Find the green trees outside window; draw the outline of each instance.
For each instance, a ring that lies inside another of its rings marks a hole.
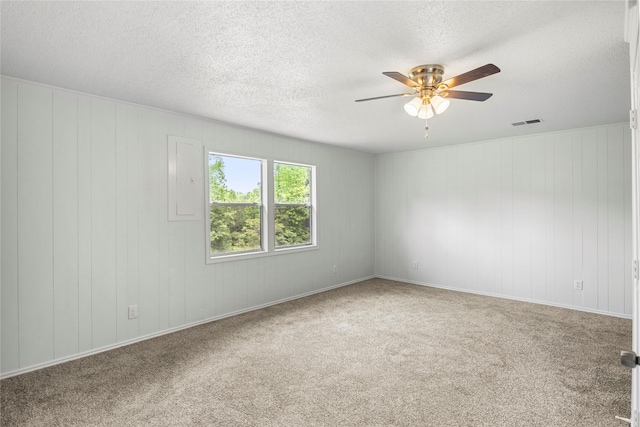
[[[275,246],[280,247],[307,244],[311,243],[311,187],[310,183],[311,177],[311,167],[282,163],[274,163],[275,238]]]
[[[262,232],[261,160],[209,154],[210,226],[211,253],[216,254],[232,252],[254,251],[262,248],[261,236]],[[226,167],[233,167],[235,174],[241,174],[248,175],[256,180],[255,188],[244,192],[239,181],[229,185],[225,171]]]
[[[245,252],[266,251],[266,242],[263,242],[264,230],[264,203],[267,184],[262,182],[262,168],[267,165],[264,160],[209,153],[209,194],[210,252],[213,257],[221,255]],[[274,227],[273,243],[276,249],[288,247],[312,244],[312,167],[279,162],[273,162],[273,212],[270,216]]]

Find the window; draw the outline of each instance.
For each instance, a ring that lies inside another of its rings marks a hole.
[[[261,251],[263,247],[262,237],[263,233],[262,172],[262,160],[245,158],[209,153],[209,187],[210,251],[211,255]]]
[[[252,257],[312,248],[316,247],[315,218],[315,166],[288,163],[266,159],[259,159],[212,152],[208,152],[208,211],[207,244],[208,262],[215,262],[244,257]]]
[[[274,171],[275,233],[275,244],[276,248],[311,244],[311,167],[306,166],[274,162]]]

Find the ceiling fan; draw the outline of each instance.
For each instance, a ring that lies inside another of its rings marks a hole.
[[[414,92],[360,99],[354,102],[360,102],[395,97],[416,96],[404,106],[405,111],[412,116],[426,120],[445,111],[450,103],[449,98],[477,101],[484,101],[491,97],[491,93],[450,90],[451,88],[498,73],[500,69],[493,64],[488,64],[444,81],[443,82],[444,66],[435,64],[417,66],[411,69],[408,77],[398,72],[383,72],[383,74],[396,80],[412,88]],[[425,126],[425,138],[428,137],[428,126]]]

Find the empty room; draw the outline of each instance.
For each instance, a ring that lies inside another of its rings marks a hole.
[[[1,1],[0,424],[6,426],[639,426],[638,319],[639,154],[637,134],[639,11],[637,1],[571,1]]]

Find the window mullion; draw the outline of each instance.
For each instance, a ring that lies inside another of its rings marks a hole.
[[[316,168],[311,166],[310,171],[310,194],[311,198],[310,203],[310,232],[311,244],[316,245],[318,244],[317,238],[317,227],[316,223],[317,219],[317,213],[316,211],[317,207],[316,178]]]
[[[261,203],[253,203],[233,202],[210,202],[210,206],[257,206],[261,206]]]
[[[275,249],[275,224],[274,220],[275,216],[274,189],[274,161],[271,159],[267,160],[266,175],[262,177],[266,183],[263,199],[263,204],[265,211],[265,224],[264,224],[266,248],[268,252],[273,252]]]
[[[304,207],[308,208],[311,207],[311,204],[307,203],[275,203],[275,206],[288,207]]]

